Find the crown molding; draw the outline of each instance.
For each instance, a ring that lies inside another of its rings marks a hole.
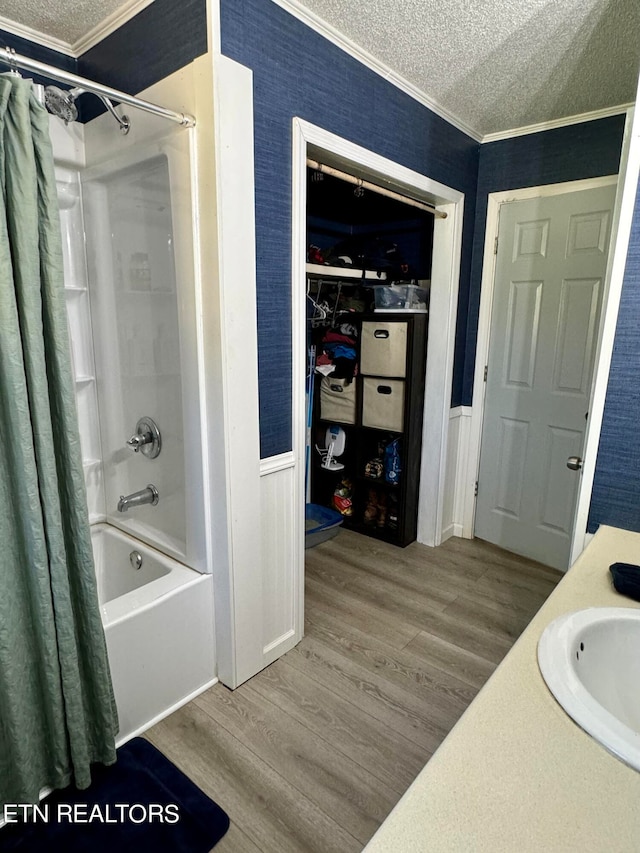
[[[486,143],[504,140],[512,138],[596,120],[626,113],[633,107],[633,102],[603,109],[591,111],[546,122],[542,122],[504,131],[495,132],[483,135],[480,141]]]
[[[276,4],[370,69],[385,79],[477,142],[482,141],[482,135],[468,124],[442,106],[424,92],[325,21],[295,0],[271,0]]]
[[[18,23],[0,15],[0,29],[19,37],[34,43],[71,57],[76,59],[76,55],[73,51],[72,47],[69,43],[43,33],[27,26]]]
[[[474,140],[483,144],[517,137],[627,113],[634,105],[629,103],[503,131],[482,134],[445,108],[419,88],[404,78],[304,6],[297,0],[271,0],[276,4],[370,69]],[[129,0],[125,4],[72,44],[0,16],[0,29],[22,38],[73,58],[78,58],[150,5],[155,0]],[[217,0],[208,0],[208,4],[217,8]]]
[[[129,0],[124,4],[104,19],[83,36],[72,44],[73,55],[79,57],[126,23],[151,4],[155,0]]]
[[[301,4],[300,0],[271,0],[276,4],[370,69],[473,139],[481,143],[492,142],[554,129],[626,113],[634,104],[629,103],[557,119],[493,133],[482,134],[429,96],[422,90],[407,80],[324,20]]]
[[[126,23],[155,0],[129,0],[125,4],[105,18],[75,42],[71,43],[59,39],[0,16],[0,29],[27,40],[76,59]]]

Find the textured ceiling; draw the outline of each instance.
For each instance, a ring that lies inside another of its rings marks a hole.
[[[365,0],[303,0],[301,4],[412,83],[450,113],[482,135],[615,106],[634,101],[640,63],[640,0]]]
[[[640,0],[297,0],[301,4],[400,75],[480,136],[632,102],[635,96],[640,60]],[[72,45],[119,8],[122,0],[0,0],[0,15]]]
[[[0,0],[0,14],[4,18],[71,45],[77,42],[91,30],[124,5],[122,0]]]

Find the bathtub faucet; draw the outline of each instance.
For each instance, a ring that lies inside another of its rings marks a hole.
[[[150,483],[146,488],[127,496],[121,495],[118,504],[117,508],[119,512],[126,512],[128,509],[146,504],[157,505],[159,498],[159,494],[157,488]]]

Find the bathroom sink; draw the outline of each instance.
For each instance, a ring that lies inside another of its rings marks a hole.
[[[561,616],[547,626],[538,642],[538,662],[541,673],[550,691],[561,706],[575,722],[610,752],[636,770],[640,770],[640,609],[622,608],[590,608]]]

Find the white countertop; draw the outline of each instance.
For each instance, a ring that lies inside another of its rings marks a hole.
[[[640,563],[640,534],[602,526],[590,544],[556,589],[367,846],[367,853],[453,852],[565,853],[638,853],[640,849],[640,774],[626,766],[579,728],[558,705],[540,676],[536,655],[538,638],[548,623],[562,613],[593,606],[640,607],[638,603],[615,592],[610,581],[609,564],[618,561]]]

